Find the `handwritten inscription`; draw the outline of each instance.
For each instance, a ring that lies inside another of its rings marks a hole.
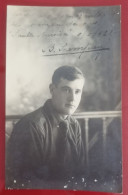
[[[59,12],[53,14],[54,10],[56,11],[57,9],[51,8],[50,12],[48,12],[44,9],[45,13],[40,11],[39,15],[37,11],[36,12],[37,15],[32,16],[32,12],[26,10],[17,15],[20,19],[17,19],[10,23],[11,27],[9,33],[12,38],[16,37],[21,40],[22,39],[29,42],[31,39],[31,44],[33,40],[36,41],[39,46],[40,51],[43,56],[54,56],[61,55],[59,56],[68,55],[78,55],[80,59],[85,53],[93,52],[96,60],[97,60],[102,52],[108,52],[111,48],[111,39],[118,31],[118,24],[116,27],[116,23],[110,23],[108,17],[116,21],[113,17],[118,17],[120,13],[116,9],[112,11],[105,9],[93,7],[94,8],[86,8],[88,7],[82,9],[83,11],[76,11],[70,12],[61,12],[58,8]],[[27,20],[21,20],[26,17],[27,17]],[[24,21],[21,23],[18,21]]]
[[[12,37],[16,37],[16,36],[20,38],[44,38],[42,37],[46,38],[44,37],[48,38],[63,37],[69,37],[71,36],[71,32],[62,32],[62,31],[50,33],[45,33],[47,32],[41,33],[35,33],[31,31],[27,32],[20,33],[18,30],[14,35],[12,32],[10,32],[12,36]],[[79,31],[78,32],[74,32],[74,36],[81,38],[89,37],[96,38],[94,37],[99,37],[103,38],[109,36],[107,37],[112,37],[110,36],[114,33],[115,34],[119,31],[115,31],[112,29],[108,29],[110,30],[104,29],[106,30],[96,30],[92,32],[85,32],[87,33]],[[72,29],[69,30],[72,31]]]
[[[43,56],[50,56],[65,55],[79,54],[79,59],[82,55],[83,54],[87,52],[91,52],[106,51],[110,50],[110,48],[101,46],[92,45],[88,43],[87,45],[82,47],[83,46],[79,47],[69,47],[67,42],[66,44],[62,46],[57,48],[55,45],[50,46],[47,50],[43,49],[42,48],[42,52]]]
[[[54,16],[47,14],[47,17],[43,14],[39,16],[39,19],[40,20],[33,21],[31,20],[31,16],[29,16],[28,22],[19,23],[18,19],[15,22],[11,23],[12,30],[11,30],[10,34],[12,37],[25,38],[40,38],[45,37],[43,38],[66,37],[70,36],[83,37],[90,37],[94,38],[98,36],[99,37],[111,36],[112,34],[116,33],[116,32],[113,26],[109,26],[105,25],[104,24],[102,28],[99,28],[100,24],[105,20],[106,16],[105,12],[100,9],[100,8],[91,12],[86,8],[87,12],[79,12],[75,15],[63,14],[62,16],[60,13],[60,21],[56,16],[54,19]],[[113,15],[111,16],[116,15],[120,14],[115,11],[114,11],[110,14]],[[24,17],[24,16],[22,12],[21,17],[25,18]],[[25,11],[25,15],[27,13],[26,9]],[[41,17],[42,19],[41,21],[40,19]],[[19,14],[18,15],[20,18]]]

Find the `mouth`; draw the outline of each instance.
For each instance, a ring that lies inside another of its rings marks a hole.
[[[71,104],[66,104],[66,107],[74,109],[72,108],[75,108],[75,106]]]

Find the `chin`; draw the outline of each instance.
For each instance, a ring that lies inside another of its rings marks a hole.
[[[75,111],[76,110],[69,110],[69,112],[68,110],[66,114],[68,115],[72,115]]]

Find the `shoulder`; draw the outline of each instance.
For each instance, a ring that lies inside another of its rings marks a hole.
[[[14,128],[20,129],[21,126],[23,130],[24,129],[28,127],[32,126],[36,127],[44,124],[46,121],[43,111],[43,107],[41,107],[36,110],[32,112],[27,114],[20,119],[16,124]]]

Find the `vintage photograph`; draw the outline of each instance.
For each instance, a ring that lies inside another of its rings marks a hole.
[[[6,55],[6,136],[6,158],[5,167],[6,189],[48,189],[71,190],[105,192],[122,193],[122,124],[121,120],[122,116],[121,89],[121,6],[65,7],[25,6],[7,6]]]

